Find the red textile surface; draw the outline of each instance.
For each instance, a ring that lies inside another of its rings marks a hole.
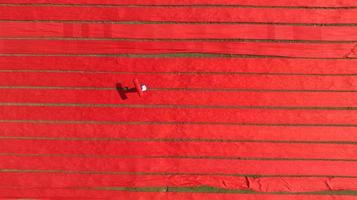
[[[345,7],[356,6],[357,4],[354,0],[345,0],[341,1],[331,0],[323,0],[325,1],[317,0],[292,0],[288,1],[284,0],[183,0],[179,1],[173,0],[123,0],[119,1],[107,0],[0,0],[0,3],[15,3],[30,4],[39,3],[62,4],[86,4],[119,5],[203,5],[247,5],[270,6],[305,6],[328,7]]]
[[[92,23],[66,24],[53,22],[49,23],[17,22],[5,22],[0,24],[0,37],[64,37],[69,38],[73,37],[80,38],[121,38],[140,39],[144,38],[149,39],[225,39],[278,40],[284,40],[341,41],[352,41],[357,39],[357,30],[346,26],[339,27],[329,26],[309,26],[275,25],[235,24],[236,25],[228,24],[160,24],[98,24]]]
[[[100,7],[90,6],[84,7],[62,6],[0,6],[0,18],[6,20],[62,20],[66,21],[71,20],[86,20],[115,21],[145,21],[188,22],[229,22],[282,23],[332,24],[339,23],[344,24],[355,23],[357,20],[354,9],[330,10],[320,9],[316,10],[312,9],[287,9],[283,13],[281,8],[251,8],[203,7],[138,7]]]
[[[120,54],[139,54],[192,53],[233,54],[267,56],[274,56],[292,58],[357,58],[355,50],[357,48],[355,44],[329,44],[316,44],[312,43],[308,44],[302,43],[268,43],[230,42],[160,42],[142,42],[120,41],[94,41],[72,40],[68,41],[62,40],[17,40],[10,39],[6,40],[0,40],[0,47],[4,54],[70,54],[107,54],[111,55]]]
[[[355,199],[357,187],[357,60],[357,30],[357,2],[349,0],[340,1],[222,0],[187,0],[183,1],[143,0],[132,1],[92,0],[0,0],[0,198],[77,199],[279,199]],[[144,84],[150,89],[139,96],[135,90]]]

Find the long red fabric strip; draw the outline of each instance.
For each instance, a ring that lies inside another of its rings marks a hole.
[[[11,189],[5,188],[7,189],[0,189],[0,195],[9,198],[21,198],[24,196],[31,198],[47,198],[54,199],[67,198],[84,199],[84,200],[88,199],[117,198],[137,200],[148,199],[156,199],[160,200],[175,199],[187,199],[198,200],[202,199],[213,200],[229,200],[237,198],[243,200],[258,200],[262,199],[267,200],[313,200],[317,198],[317,197],[322,200],[352,200],[356,197],[352,196],[342,195],[292,195],[266,194],[221,194],[217,195],[216,193],[191,193],[185,192],[181,193],[167,192],[131,192],[107,190],[99,190],[77,189],[54,189],[48,188],[44,189],[22,188],[15,188]]]
[[[235,42],[143,42],[121,41],[104,41],[92,40],[88,41],[80,40],[10,40],[0,40],[0,53],[7,54],[64,54],[68,55],[75,54],[151,54],[178,53],[202,53],[225,54],[251,55],[262,56],[274,56],[298,58],[356,58],[355,50],[356,44],[329,44],[285,43],[269,43]]]
[[[357,3],[353,0],[336,1],[334,0],[326,0],[322,2],[318,0],[306,1],[308,0],[293,0],[289,1],[281,0],[182,0],[178,2],[174,0],[121,0],[120,2],[111,0],[0,0],[0,3],[11,3],[32,4],[36,3],[67,4],[91,4],[114,5],[244,5],[267,6],[298,6],[331,7],[335,7],[337,8],[342,7],[357,6]]]
[[[289,1],[281,0],[182,0],[178,2],[174,0],[121,0],[120,2],[111,0],[0,0],[0,3],[13,3],[32,4],[36,3],[67,4],[91,4],[114,5],[245,5],[268,6],[304,6],[327,7],[340,7],[357,6],[357,3],[353,0],[336,1],[334,0],[326,0],[322,2],[319,0],[310,0],[312,1],[304,0],[293,0]]]
[[[0,173],[0,177],[2,181],[0,187],[6,187],[10,185],[14,187],[40,188],[44,187],[55,188],[97,187],[105,187],[109,186],[114,187],[191,187],[208,186],[227,189],[252,190],[258,192],[307,192],[330,191],[336,191],[344,189],[354,190],[357,186],[357,179],[353,178],[327,178],[323,177],[313,178],[275,177],[273,178],[263,177],[257,178],[233,176],[211,176],[189,175],[123,175],[89,174],[58,174],[38,173],[34,174],[28,173]]]
[[[276,56],[298,58],[355,58],[355,44],[317,44],[295,43],[262,43],[240,42],[147,42],[113,41],[95,41],[72,40],[68,41],[62,40],[0,40],[1,53],[6,54],[94,54],[153,54],[176,53],[202,53],[225,54],[251,55],[264,56]]]
[[[142,38],[153,39],[259,39],[282,40],[306,40],[329,41],[350,41],[357,40],[357,31],[350,27],[316,26],[256,25],[238,24],[234,25],[230,24],[164,24],[84,24],[77,23],[71,24],[56,23],[12,22],[4,22],[0,24],[0,37],[63,37],[96,38],[129,38],[138,39]],[[302,32],[306,34],[297,34]],[[181,30],[179,31],[171,31],[173,30]]]
[[[357,111],[341,110],[281,110],[259,109],[190,109],[168,108],[121,108],[99,107],[88,107],[34,106],[2,106],[0,109],[0,120],[49,120],[72,121],[98,121],[121,122],[152,122],[175,123],[206,123],[251,124],[286,124],[291,125],[295,124],[326,125],[340,125],[353,126],[357,125]]]
[[[18,187],[38,188],[46,186],[52,188],[64,188],[87,187],[104,187],[108,186],[117,187],[190,187],[207,186],[231,189],[249,189],[247,185],[251,182],[253,187],[252,189],[260,189],[258,188],[254,188],[253,184],[257,185],[260,181],[269,191],[268,187],[275,184],[269,184],[270,178],[258,178],[254,179],[250,178],[249,180],[245,177],[217,176],[182,175],[119,175],[97,174],[74,174],[39,173],[23,173],[0,173],[1,182],[0,188],[9,186]],[[343,178],[339,179],[315,178],[310,178],[310,180],[314,180],[315,183],[321,183],[310,190],[315,192],[319,189],[327,189],[325,183],[325,188],[322,184],[326,181],[329,181],[334,188],[338,189],[343,183],[343,181],[353,183],[357,179],[347,179]],[[299,182],[300,178],[292,178],[280,177],[275,181],[284,180],[289,180],[293,184]],[[279,190],[279,188],[273,188],[270,190]],[[285,188],[281,188],[281,190],[288,190]],[[49,185],[45,183],[51,183]],[[297,190],[300,189],[296,187]]]
[[[211,89],[244,89],[267,90],[327,90],[329,91],[340,90],[355,91],[357,83],[357,76],[311,76],[291,75],[287,76],[265,75],[215,74],[188,75],[166,74],[139,74],[135,75],[131,74],[91,73],[66,73],[46,72],[40,73],[36,72],[32,73],[28,72],[0,72],[0,86],[53,86],[82,87],[104,87],[115,90],[119,83],[124,87],[133,87],[132,81],[134,77],[138,78],[142,83],[146,83],[151,88],[182,88]]]
[[[303,175],[318,176],[357,176],[357,162],[335,161],[310,161],[254,160],[233,160],[211,159],[185,159],[163,158],[95,158],[53,157],[32,156],[28,157],[24,156],[0,156],[0,168],[5,169],[28,170],[65,170],[76,171],[80,170],[84,171],[101,172],[136,172],[159,173],[173,173],[216,174],[271,175],[294,175],[299,176]]]
[[[74,56],[69,57],[57,56],[0,56],[0,69],[6,69],[4,70],[15,69],[52,70],[80,70],[84,71],[133,72],[220,72],[273,73],[280,73],[287,74],[291,73],[304,74],[357,74],[357,60],[325,60],[303,59],[255,58],[166,58],[136,58],[114,57],[96,57]]]
[[[317,9],[286,9],[283,13],[281,8],[238,8],[216,7],[202,7],[198,8],[186,7],[99,7],[48,6],[0,6],[0,19],[5,20],[89,20],[112,21],[149,21],[180,22],[248,22],[259,23],[263,22],[268,23],[318,23],[325,24],[348,23],[357,23],[357,17],[354,10],[347,9],[337,10]]]
[[[0,89],[0,98],[2,102],[21,103],[57,103],[80,104],[107,104],[114,107],[124,104],[123,106],[134,105],[145,105],[149,107],[151,105],[160,105],[188,107],[206,107],[212,106],[218,108],[231,108],[243,106],[250,106],[254,107],[258,106],[283,107],[300,107],[331,108],[349,109],[356,106],[357,102],[357,93],[349,92],[290,92],[286,93],[282,92],[227,92],[171,91],[151,91],[145,94],[145,101],[135,93],[126,93],[127,99],[123,100],[119,91],[114,90],[74,90],[66,89],[62,90],[54,89],[18,89]],[[19,94],[27,94],[25,95],[17,95]]]
[[[64,141],[38,140],[4,139],[0,141],[0,153],[29,154],[44,154],[48,155],[52,154],[88,156],[123,156],[176,157],[217,157],[237,159],[257,159],[265,158],[280,159],[341,159],[352,159],[357,160],[357,145],[337,144],[298,144],[276,143],[257,143],[235,142],[224,143],[220,142],[141,142],[119,141]]]
[[[334,142],[357,142],[357,132],[355,127],[305,127],[299,126],[295,127],[281,126],[246,126],[206,125],[191,125],[176,124],[172,125],[164,124],[154,124],[150,125],[140,124],[131,125],[125,124],[89,124],[84,122],[76,124],[57,123],[6,123],[2,122],[0,126],[4,128],[1,133],[1,137],[39,137],[62,138],[109,138],[158,139],[199,139],[222,140],[238,140],[242,141],[246,140],[253,141],[297,141]]]

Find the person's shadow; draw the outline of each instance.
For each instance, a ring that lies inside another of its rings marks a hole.
[[[121,83],[117,83],[116,85],[116,89],[122,100],[124,100],[128,99],[127,93],[133,93],[137,92],[136,88],[123,87]]]

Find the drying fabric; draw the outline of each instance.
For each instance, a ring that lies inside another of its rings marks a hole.
[[[357,32],[357,2],[353,0],[181,0],[0,0],[0,199],[213,199],[235,199],[252,200],[263,199],[286,200],[354,200],[357,194]],[[144,86],[148,87],[146,91],[136,91]]]

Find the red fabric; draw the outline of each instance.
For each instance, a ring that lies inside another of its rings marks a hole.
[[[357,190],[357,148],[356,75],[357,35],[354,27],[357,21],[356,2],[350,0],[342,1],[222,0],[189,0],[179,1],[147,0],[125,1],[97,0],[0,0],[0,118],[0,198],[73,199],[248,199],[293,199],[354,199],[355,196],[336,195],[339,190]],[[208,186],[226,190],[232,194],[194,192],[171,192],[173,187],[195,187]],[[132,89],[145,83],[149,89],[141,99]],[[128,192],[148,187],[168,188],[166,192]],[[235,56],[236,58],[216,58],[190,57],[194,53],[216,56]],[[323,192],[305,196],[303,192]],[[172,58],[175,54],[183,57]]]
[[[187,107],[198,108],[202,107],[223,108],[229,109],[243,107],[251,107],[290,108],[303,107],[307,109],[349,109],[356,106],[357,102],[357,95],[353,92],[306,92],[261,92],[247,91],[235,92],[213,91],[209,92],[203,91],[168,91],[164,90],[160,91],[151,91],[145,93],[145,100],[138,97],[136,93],[128,93],[124,94],[130,99],[130,105],[127,104],[127,100],[120,99],[120,92],[115,90],[101,90],[81,89],[73,90],[69,88],[65,89],[30,89],[32,88],[18,89],[14,88],[8,89],[0,89],[0,97],[3,102],[24,103],[64,103],[71,104],[75,103],[80,104],[103,104],[109,107],[118,104],[123,106],[137,105],[141,106],[144,104],[148,106],[166,106],[170,105],[173,107]],[[26,96],[18,95],[20,93],[26,93]]]
[[[298,126],[294,127],[284,126],[251,126],[237,125],[233,126],[205,124],[196,125],[192,124],[162,124],[158,123],[146,124],[109,124],[101,123],[96,124],[83,122],[63,123],[56,124],[55,120],[46,122],[30,122],[2,123],[3,131],[3,136],[7,138],[12,136],[17,137],[25,137],[80,138],[123,138],[146,139],[196,139],[211,140],[260,141],[311,142],[311,141],[320,142],[330,142],[353,143],[357,141],[357,134],[354,127],[336,127],[332,126],[328,127],[318,126]]]
[[[140,39],[144,38],[149,39],[244,39],[277,40],[306,40],[329,41],[353,41],[357,40],[357,30],[346,26],[339,27],[333,26],[298,26],[276,25],[235,24],[97,24],[93,23],[87,24],[65,24],[57,22],[46,23],[20,22],[2,22],[0,25],[0,36],[5,37],[62,37],[106,38],[123,38]],[[300,34],[302,32],[305,34]]]
[[[129,187],[164,187],[168,186],[173,187],[193,187],[203,185],[228,189],[240,189],[245,190],[249,189],[259,192],[285,192],[283,191],[299,192],[331,190],[336,191],[343,189],[355,190],[357,186],[357,181],[353,178],[294,178],[290,177],[278,178],[248,178],[237,176],[215,176],[175,175],[142,175],[139,180],[136,175],[121,175],[99,174],[53,174],[39,173],[33,174],[11,173],[1,173],[0,177],[3,181],[1,187],[5,187],[8,185],[21,186],[25,185],[31,188],[41,188],[46,186],[50,188],[65,188],[88,187]],[[33,179],[39,180],[34,183]]]
[[[30,165],[32,170],[44,170],[87,171],[101,173],[109,172],[126,173],[130,172],[163,173],[172,173],[205,174],[227,174],[231,175],[236,174],[251,176],[258,175],[299,176],[337,176],[356,177],[357,173],[355,170],[357,166],[357,162],[339,161],[324,161],[284,160],[240,160],[218,159],[201,159],[161,158],[117,158],[79,157],[70,156],[66,157],[51,156],[53,157],[32,155],[24,156],[9,156],[5,155],[0,157],[0,168],[7,169],[28,170]]]
[[[69,107],[55,106],[48,107],[46,106],[13,106],[4,106],[0,108],[0,120],[29,120],[80,121],[123,122],[151,122],[174,123],[190,123],[197,124],[201,123],[234,124],[270,124],[275,125],[320,125],[355,126],[357,123],[357,113],[346,110],[302,110],[298,109],[289,110],[279,109],[275,110],[263,109],[214,109],[204,108],[200,109],[160,108],[133,108],[121,107],[117,108],[113,107],[97,107],[93,106],[79,107],[67,106]]]
[[[318,0],[292,0],[288,1],[284,0],[182,0],[178,2],[175,0],[123,0],[119,1],[107,0],[0,0],[0,3],[23,3],[27,4],[40,3],[49,3],[53,4],[57,3],[62,4],[100,4],[107,5],[105,4],[114,5],[202,5],[200,4],[209,5],[213,5],[217,4],[226,5],[248,5],[271,6],[312,6],[323,7],[327,6],[332,7],[357,6],[357,3],[353,0],[335,1],[337,0],[326,0],[322,1]]]
[[[250,8],[204,7],[150,7],[94,7],[52,6],[0,6],[0,18],[6,20],[80,20],[121,21],[158,21],[193,22],[254,22],[259,23],[263,22],[268,23],[310,23],[324,24],[347,23],[356,23],[357,17],[353,9],[340,9],[332,10],[320,9],[316,10],[312,9],[288,9],[282,12],[281,8]]]
[[[63,54],[67,55],[76,54],[102,54],[106,55],[125,54],[156,54],[179,53],[196,53],[231,54],[261,56],[273,56],[291,58],[346,58],[344,59],[356,58],[357,55],[355,49],[357,48],[355,44],[335,44],[295,43],[260,43],[238,42],[150,42],[115,41],[104,41],[96,40],[92,41],[78,40],[14,40],[10,39],[8,40],[0,40],[0,46],[3,54]]]
[[[150,88],[155,89],[174,89],[185,88],[188,90],[196,88],[205,91],[204,89],[214,89],[222,91],[222,89],[249,90],[304,90],[343,91],[355,91],[357,83],[356,76],[312,76],[290,75],[285,76],[265,75],[218,74],[202,74],[198,75],[192,74],[138,74],[134,75],[144,83],[150,83]],[[132,80],[133,74],[97,73],[76,73],[66,72],[62,73],[52,72],[35,72],[31,73],[25,72],[0,72],[0,86],[31,86],[76,87],[91,87],[106,88],[114,91],[116,86],[119,82],[124,87],[133,85]],[[217,98],[213,96],[209,98]]]
[[[63,140],[55,141],[51,141],[51,138],[43,138],[43,140],[35,140],[5,139],[0,142],[0,150],[3,152],[15,152],[19,154],[50,154],[75,155],[108,156],[116,156],[120,157],[133,156],[162,157],[220,157],[232,159],[259,159],[264,158],[317,159],[346,159],[357,160],[357,149],[356,145],[340,144],[304,144],[268,143],[231,142],[224,145],[220,142],[166,142],[148,141],[144,142],[122,141],[77,141],[73,140],[67,141]]]
[[[315,44],[293,43],[259,43],[237,42],[140,42],[118,41],[105,41],[63,40],[0,40],[1,53],[6,54],[63,54],[106,54],[110,55],[114,54],[140,54],[191,53],[201,52],[201,53],[224,54],[252,55],[255,56],[274,56],[292,58],[356,58],[357,55],[355,51],[356,44]],[[36,48],[31,47],[36,46]]]
[[[0,69],[5,70],[13,70],[17,69],[30,70],[68,70],[91,71],[124,72],[191,72],[208,72],[233,73],[260,73],[297,74],[348,75],[352,75],[357,74],[357,60],[351,59],[344,60],[340,59],[323,60],[321,59],[303,59],[255,58],[184,58],[140,58],[106,57],[95,57],[73,56],[68,57],[58,56],[0,56]]]
[[[133,81],[136,91],[141,98],[143,95],[143,91],[141,87],[141,85],[138,79],[135,78]]]
[[[196,200],[196,199],[219,200],[228,200],[236,198],[246,200],[258,200],[262,199],[269,200],[311,200],[316,199],[316,195],[287,195],[265,194],[224,194],[196,193],[190,193],[186,192],[182,193],[164,192],[152,192],[148,193],[138,192],[113,191],[101,190],[59,189],[36,189],[21,189],[18,188],[14,189],[8,189],[0,190],[0,194],[6,197],[11,198],[17,198],[21,197],[26,196],[33,198],[40,198],[61,199],[65,198],[70,199],[98,199],[109,198],[113,199],[120,198],[139,199],[137,200],[148,199],[157,199],[161,200],[174,199],[191,199]],[[322,195],[321,197],[319,196],[321,200],[352,200],[355,198],[352,196],[338,195],[334,196]],[[77,198],[73,198],[74,195]]]

